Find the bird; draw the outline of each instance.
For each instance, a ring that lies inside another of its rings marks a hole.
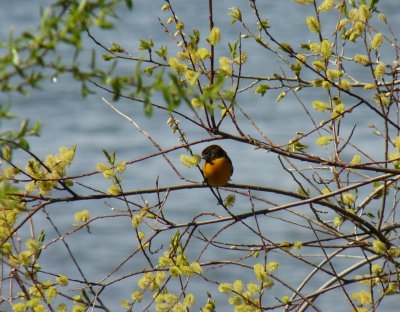
[[[208,185],[215,187],[221,187],[227,184],[231,177],[234,171],[232,161],[224,150],[218,145],[213,144],[206,147],[202,152],[202,157],[205,161],[203,168],[203,175]]]

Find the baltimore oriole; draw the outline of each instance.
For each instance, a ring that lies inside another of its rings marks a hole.
[[[203,174],[206,182],[210,185],[216,187],[220,187],[225,185],[230,179],[234,171],[231,159],[229,157],[225,151],[221,147],[217,145],[211,145],[202,150],[202,157],[205,161],[203,168]]]

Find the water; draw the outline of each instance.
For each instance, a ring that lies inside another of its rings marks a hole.
[[[56,153],[60,146],[78,145],[76,159],[70,171],[71,175],[94,171],[98,161],[105,161],[102,150],[116,151],[119,160],[135,160],[157,151],[146,138],[125,119],[114,112],[101,100],[102,95],[111,101],[109,94],[101,91],[84,99],[79,96],[80,85],[65,74],[57,78],[57,84],[50,78],[42,86],[43,90],[31,92],[30,98],[15,97],[13,111],[22,118],[43,121],[42,137],[30,139],[32,152],[41,157],[49,153]],[[65,240],[88,280],[101,281],[109,272],[113,272],[106,282],[123,277],[122,281],[106,288],[102,296],[107,305],[114,311],[120,310],[118,301],[128,298],[137,285],[138,276],[123,278],[148,266],[147,260],[141,255],[128,259],[137,246],[137,239],[122,201],[106,199],[100,201],[70,202],[48,206],[47,211],[61,234],[73,231],[73,213],[88,208],[94,217],[100,217],[90,225],[90,235],[84,229],[68,236]],[[280,144],[286,144],[299,129],[305,132],[313,127],[305,124],[294,97],[290,97],[277,104],[275,100],[277,93],[261,98],[248,92],[240,95],[238,100],[265,134]],[[158,16],[165,20],[166,14],[159,10],[164,1],[135,1],[135,9],[131,12],[121,10],[117,30],[107,32],[91,31],[107,47],[114,41],[135,52],[140,39],[152,37],[157,46],[171,43],[157,21]],[[235,166],[233,182],[285,189],[294,191],[297,186],[293,185],[291,177],[283,171],[275,155],[230,141],[218,143],[228,150]],[[308,9],[288,4],[292,1],[259,1],[260,12],[270,20],[273,34],[294,45],[307,41],[304,37],[306,27],[303,19],[308,13],[297,14],[298,10],[306,13]],[[208,246],[204,253],[197,252],[204,248],[203,238],[197,231],[190,241],[190,261],[208,262],[228,257],[233,263],[221,271],[211,264],[205,268],[208,280],[231,282],[235,279],[242,279],[246,282],[255,281],[252,272],[234,264],[235,260],[246,253],[240,251],[225,253],[224,246]],[[207,189],[192,189],[171,194],[164,208],[165,215],[176,223],[188,222],[202,211],[209,211],[224,215],[224,211],[216,205],[215,199]],[[124,190],[154,188],[157,180],[160,187],[183,183],[161,157],[155,157],[129,166],[124,178]],[[82,279],[53,228],[41,212],[34,217],[38,224],[36,230],[42,227],[48,232],[46,241],[58,240],[43,252],[43,268],[52,273],[69,275],[71,279]],[[167,114],[156,111],[151,119],[144,117],[142,105],[122,100],[115,104],[118,108],[132,118],[142,127],[165,149],[178,145],[177,137],[166,128]],[[14,25],[15,33],[37,22],[37,2],[27,1],[7,2],[7,10],[0,10],[1,32],[2,39],[6,38],[8,26]],[[252,219],[223,229],[226,224],[209,225],[200,230],[209,238],[215,236],[216,241],[238,244],[258,244],[250,230],[258,225]],[[278,219],[294,217],[284,211],[264,218],[258,217],[262,233],[272,241],[294,241],[311,239],[308,235]],[[206,32],[208,19],[205,1],[175,1],[175,8],[189,30],[196,27]],[[270,53],[261,51],[256,45],[243,40],[243,48],[255,56],[248,61],[243,73],[247,75],[280,70],[280,65]],[[311,270],[303,263],[295,262],[278,251],[273,251],[268,254],[268,261],[278,260],[282,267],[275,275],[296,286]],[[188,291],[197,293],[199,289],[207,289],[216,296],[218,311],[230,311],[226,296],[218,293],[214,284],[195,277],[191,281]],[[224,25],[229,23],[228,8],[236,6],[247,12],[248,3],[244,1],[214,1],[215,24]],[[370,130],[366,127],[371,116],[367,111],[361,109],[354,114],[359,120],[357,134],[360,146],[367,148],[370,144]],[[179,155],[184,151],[178,150],[167,155],[183,176],[191,180],[202,181],[198,170],[184,168],[179,161]],[[381,9],[393,23],[393,29],[398,29],[398,22],[395,18],[397,0],[382,1]],[[85,177],[81,182],[91,187],[105,191],[110,184],[99,175]],[[338,310],[338,297],[322,296],[317,303],[327,311]],[[190,141],[206,137],[206,133],[200,133],[181,120]],[[233,212],[238,213],[250,210],[248,199],[239,196]],[[144,206],[145,199],[153,205],[157,198],[153,194],[130,198],[137,206]],[[309,285],[308,291],[317,289],[326,280],[319,274]],[[234,26],[222,34],[232,40],[237,38],[239,26]],[[252,136],[259,137],[244,119],[238,122]],[[301,99],[307,103],[319,97],[306,91]],[[17,163],[24,164],[29,157],[20,151],[16,156]],[[168,242],[156,239],[152,250],[167,246]],[[206,294],[202,292],[197,299],[197,309],[206,302]],[[126,62],[119,70],[133,73],[133,65]],[[285,199],[273,194],[268,200],[284,204]],[[288,294],[279,287],[269,299]],[[344,269],[349,263],[337,261],[337,271]],[[254,25],[251,14],[244,13],[250,26]],[[206,144],[192,147],[199,154]],[[256,202],[256,209],[265,208],[269,205]],[[295,210],[309,215],[307,207]],[[16,123],[8,122],[3,127],[15,127]],[[80,189],[81,194],[91,194],[90,190]],[[68,290],[66,295],[74,295],[78,292]],[[250,266],[261,258],[246,262]],[[225,48],[217,51],[220,55],[227,52]],[[88,47],[95,47],[94,43],[87,40]],[[7,96],[0,95],[1,102],[7,100]],[[118,268],[124,258],[128,262]],[[246,87],[246,81],[242,81],[240,87]],[[49,2],[41,1],[42,6]],[[99,54],[104,52],[97,48]],[[165,234],[171,236],[173,231]]]

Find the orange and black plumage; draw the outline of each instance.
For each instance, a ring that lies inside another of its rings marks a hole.
[[[234,171],[232,162],[226,152],[220,146],[216,145],[211,145],[202,150],[202,157],[205,161],[203,168],[203,174],[206,182],[210,185],[216,187],[221,187],[227,184]]]

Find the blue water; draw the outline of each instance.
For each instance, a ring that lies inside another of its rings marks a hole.
[[[40,157],[57,152],[60,146],[78,145],[76,159],[69,172],[71,175],[94,171],[97,162],[105,160],[101,149],[116,151],[119,160],[134,160],[157,151],[149,141],[126,120],[114,112],[101,100],[102,95],[111,101],[109,94],[101,91],[84,99],[80,97],[80,85],[68,76],[59,76],[56,84],[49,78],[42,86],[42,90],[33,90],[30,97],[14,97],[13,111],[20,117],[43,121],[42,137],[30,139],[32,152]],[[112,217],[126,208],[123,202],[115,200],[71,202],[49,206],[47,211],[61,233],[73,230],[74,212],[84,209],[90,210],[93,217],[109,216],[92,223],[89,234],[83,230],[76,232],[65,239],[86,276],[90,281],[99,281],[115,268],[136,249],[137,242],[128,217]],[[279,144],[284,144],[294,137],[297,130],[305,132],[309,129],[295,98],[289,97],[279,103],[275,102],[277,91],[262,98],[246,91],[237,99],[265,134]],[[171,43],[156,18],[166,19],[167,14],[160,11],[163,1],[137,0],[133,12],[121,10],[117,29],[106,33],[93,30],[93,34],[107,47],[115,40],[135,55],[139,40],[152,37],[157,46]],[[276,156],[236,142],[225,141],[218,143],[228,150],[235,167],[233,183],[245,183],[294,191],[297,187],[288,174],[284,172]],[[308,9],[291,4],[287,1],[258,1],[260,12],[270,19],[273,34],[294,45],[314,39],[305,30],[304,18]],[[164,208],[165,215],[176,223],[187,222],[204,210],[225,214],[208,189],[192,189],[171,194]],[[124,176],[124,191],[154,187],[157,179],[161,187],[183,183],[160,156],[129,166]],[[144,116],[142,106],[122,99],[115,105],[142,127],[165,149],[178,145],[177,137],[166,126],[167,114],[155,111],[151,119]],[[45,5],[48,1],[7,1],[7,9],[0,8],[1,38],[6,40],[8,27],[13,26],[17,32],[38,22],[38,3]],[[54,274],[61,273],[80,280],[63,244],[58,240],[43,252],[42,268]],[[313,239],[305,232],[299,232],[297,227],[270,217],[260,217],[261,232],[269,239],[275,242]],[[177,14],[185,21],[186,29],[199,28],[206,33],[208,17],[205,1],[174,1]],[[275,58],[252,43],[244,41],[243,47],[251,57],[242,74],[248,75],[280,71],[280,65]],[[267,260],[278,260],[281,266],[276,275],[290,284],[297,285],[310,271],[309,267],[278,252],[269,252]],[[132,276],[105,289],[102,299],[114,312],[120,310],[119,301],[130,297],[130,293],[136,288],[137,276]],[[230,311],[226,296],[218,294],[216,285],[195,277],[190,282],[188,292],[202,293],[197,297],[197,309],[206,302],[206,289],[215,295],[218,311]],[[248,282],[256,280],[250,270],[245,270],[239,266],[232,265],[222,269],[208,268],[206,275],[209,280],[231,282],[238,278]],[[214,1],[215,23],[223,28],[229,23],[228,8],[236,6],[241,8],[250,26],[254,26],[247,1]],[[260,244],[245,225],[237,224],[224,230],[215,240],[229,243]],[[360,109],[354,113],[359,130],[356,134],[359,145],[375,155],[377,148],[370,148],[371,131],[367,126],[372,115],[366,110]],[[106,281],[111,281],[145,268],[148,264],[142,255],[129,260]],[[225,259],[234,261],[244,254],[240,252],[227,252],[221,248],[209,247],[198,261],[203,262]],[[323,311],[349,310],[349,305],[339,306],[343,295],[340,291],[329,296],[323,296],[317,302]],[[181,174],[190,180],[201,181],[201,175],[197,170],[185,168],[178,160],[182,150],[167,154]],[[382,1],[381,9],[392,23],[394,29],[398,29],[397,0]],[[110,184],[98,174],[81,180],[85,185],[105,191]],[[47,242],[58,237],[43,214],[35,216],[37,232],[41,227],[48,231]],[[205,244],[195,236],[190,241],[190,261],[196,261]],[[207,137],[206,133],[193,129],[181,120],[188,138],[192,141]],[[268,303],[290,292],[278,283],[268,296]],[[233,211],[238,214],[250,210],[248,199],[239,197]],[[240,27],[235,25],[223,32],[223,40],[231,41],[237,38]],[[215,224],[200,229],[210,238],[227,224]],[[315,290],[325,282],[326,276],[318,275],[304,292]],[[317,99],[318,95],[305,91],[301,97],[305,104]],[[244,119],[239,121],[248,134],[259,137]],[[23,164],[30,157],[19,151],[15,156],[18,163]],[[120,71],[133,72],[134,65],[123,61]],[[269,200],[284,204],[285,199],[272,194],[266,196]],[[337,261],[336,269],[339,271],[354,262]],[[152,248],[166,247],[169,243],[158,238]],[[272,217],[296,218],[285,212],[278,212]],[[18,127],[15,121],[2,124],[2,129]],[[152,195],[144,195],[143,199],[153,204],[157,198]],[[192,147],[199,154],[206,144]],[[247,226],[256,227],[254,220],[245,220]],[[130,199],[140,205],[144,204],[140,197]],[[250,265],[256,261],[263,261],[262,257],[245,262]],[[86,37],[87,48],[96,46]],[[296,210],[309,215],[307,207]],[[220,47],[219,54],[227,53],[226,47]],[[1,101],[10,100],[6,95],[0,94]],[[255,208],[266,208],[267,204],[257,204]],[[68,290],[67,295],[76,295],[76,291]],[[385,306],[389,311],[394,308],[394,304]],[[318,262],[320,258],[311,258],[310,262]],[[80,193],[92,193],[81,188]],[[104,52],[98,47],[98,55]]]

